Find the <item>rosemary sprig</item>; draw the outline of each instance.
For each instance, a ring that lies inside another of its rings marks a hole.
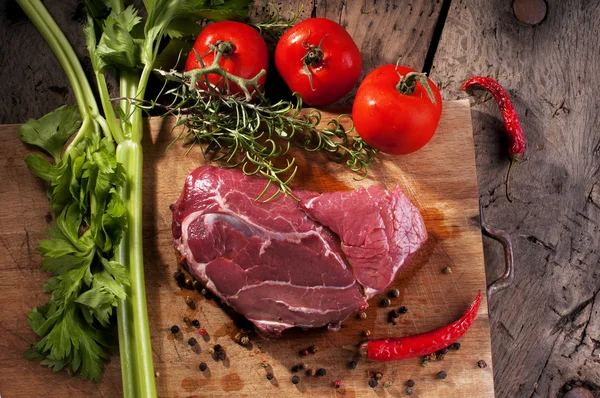
[[[301,5],[300,9],[289,18],[287,18],[280,16],[279,10],[273,3],[269,3],[271,10],[265,13],[261,21],[251,24],[259,30],[262,35],[268,34],[273,35],[280,35],[284,30],[289,28],[296,24],[301,14],[303,8]]]
[[[296,94],[296,103],[282,100],[272,105],[262,93],[258,81],[264,70],[251,79],[245,79],[231,74],[218,66],[221,55],[220,44],[210,47],[216,53],[211,65],[206,66],[202,61],[202,56],[198,54],[201,68],[186,72],[154,70],[166,80],[176,82],[175,87],[165,91],[174,98],[171,104],[159,106],[167,110],[166,114],[174,114],[177,118],[176,126],[185,127],[175,141],[182,138],[191,143],[188,153],[197,143],[204,147],[203,154],[214,161],[221,161],[225,167],[240,167],[246,175],[261,175],[267,179],[267,186],[257,200],[261,200],[272,184],[277,188],[274,194],[264,201],[269,201],[281,193],[292,195],[289,185],[298,170],[294,159],[288,152],[293,144],[311,153],[324,152],[334,161],[344,161],[348,169],[366,178],[369,168],[374,162],[376,151],[359,137],[348,135],[355,129],[345,130],[341,121],[351,115],[342,115],[329,121],[324,128],[320,128],[322,114],[314,108],[308,113],[302,113],[302,98]],[[229,88],[233,83],[242,89],[242,94],[232,95]],[[222,79],[214,85],[208,78],[208,74],[218,74]],[[149,106],[157,106],[153,101]]]

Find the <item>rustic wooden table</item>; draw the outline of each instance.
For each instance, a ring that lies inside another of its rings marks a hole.
[[[473,75],[487,75],[496,78],[509,90],[517,109],[528,141],[526,160],[514,170],[511,184],[512,204],[505,197],[505,176],[508,165],[503,127],[496,105],[489,95],[475,91],[472,102],[479,193],[486,221],[509,232],[515,245],[516,276],[514,285],[492,298],[490,309],[496,396],[501,397],[574,396],[575,391],[592,396],[600,395],[600,233],[600,82],[600,2],[591,0],[548,0],[546,17],[539,24],[532,26],[516,20],[511,0],[376,1],[314,0],[313,4],[305,5],[302,17],[321,16],[340,21],[359,44],[364,58],[364,71],[400,58],[402,63],[428,72],[439,86],[445,99],[467,98],[459,88],[464,80]],[[0,3],[0,66],[0,124],[24,122],[28,117],[37,117],[73,99],[65,76],[48,48],[13,0]],[[80,34],[75,0],[46,0],[47,4],[86,63],[83,38]],[[484,244],[488,282],[498,277],[503,269],[503,253],[499,244],[486,238]],[[284,15],[308,0],[277,2]],[[528,7],[534,0],[516,0],[516,7]]]

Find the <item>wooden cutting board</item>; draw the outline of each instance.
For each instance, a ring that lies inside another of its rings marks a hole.
[[[233,320],[219,305],[195,292],[179,289],[172,277],[178,260],[172,246],[170,205],[178,197],[186,175],[203,162],[201,153],[195,149],[186,157],[184,147],[176,143],[165,156],[165,150],[177,132],[171,132],[173,120],[152,119],[146,122],[151,133],[144,142],[144,248],[149,313],[158,390],[161,397],[269,396],[280,397],[301,396],[404,396],[408,378],[416,382],[413,397],[490,397],[494,393],[487,305],[484,299],[473,326],[461,340],[462,348],[424,367],[418,358],[385,364],[364,360],[341,347],[361,341],[363,331],[370,330],[373,337],[400,336],[424,332],[444,325],[460,317],[479,291],[485,292],[484,263],[478,215],[478,197],[469,101],[445,102],[439,129],[431,142],[415,154],[401,157],[381,157],[366,180],[357,180],[340,165],[324,161],[307,163],[303,157],[298,158],[300,169],[294,187],[319,191],[345,190],[372,184],[399,185],[422,211],[430,239],[410,264],[401,270],[392,287],[400,289],[400,296],[392,302],[393,307],[406,306],[409,310],[395,327],[387,321],[387,310],[378,305],[384,294],[371,299],[367,320],[348,319],[337,334],[323,330],[291,331],[278,340],[264,341],[253,335],[249,347],[238,346],[232,339],[238,330]],[[32,150],[18,140],[17,125],[0,126],[2,141],[0,148],[0,329],[4,337],[0,340],[0,396],[5,397],[115,397],[121,395],[120,367],[116,348],[101,383],[84,382],[65,373],[55,374],[36,363],[22,359],[21,354],[37,339],[27,324],[26,313],[35,305],[43,304],[48,298],[40,290],[47,276],[39,271],[40,257],[34,249],[51,217],[43,183],[28,172],[22,159]],[[302,362],[328,371],[324,378],[301,375],[301,383],[292,385],[290,367]],[[211,337],[205,342],[195,328],[184,326],[183,316],[198,319]],[[227,352],[227,361],[215,363],[208,350],[218,342]],[[374,389],[368,386],[367,370],[383,372],[381,383]],[[318,354],[299,357],[298,351],[314,344],[319,346]],[[184,303],[187,295],[195,301],[196,309],[192,310]],[[183,331],[175,337],[169,330],[175,323]],[[200,343],[193,349],[186,342],[191,337],[196,337]],[[332,386],[336,379],[343,380],[343,388],[335,391]],[[208,370],[200,373],[198,366],[201,361],[208,363]],[[268,368],[276,375],[272,382],[265,378]],[[354,371],[346,365],[353,359],[359,363]],[[436,377],[442,369],[449,375],[443,381]],[[479,359],[488,362],[485,370],[477,367]],[[451,266],[452,274],[441,272]]]

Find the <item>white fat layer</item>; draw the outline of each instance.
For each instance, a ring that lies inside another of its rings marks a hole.
[[[243,287],[237,291],[235,295],[231,296],[233,298],[238,298],[239,294],[244,291],[254,288],[258,286],[265,286],[263,285],[272,286],[287,286],[296,288],[316,290],[324,289],[325,290],[343,290],[351,288],[357,283],[354,281],[350,284],[346,286],[324,286],[326,285],[318,286],[305,286],[295,285],[289,282],[281,281],[263,281],[258,284],[248,285]]]

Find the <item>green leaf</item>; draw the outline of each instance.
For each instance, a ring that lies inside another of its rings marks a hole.
[[[137,68],[141,67],[141,61],[140,54],[142,41],[131,36],[131,32],[135,26],[141,22],[140,18],[137,11],[133,6],[126,7],[126,9],[119,13],[112,12],[104,22],[103,33],[96,48],[96,53],[105,63],[116,66],[128,68]]]
[[[111,274],[115,281],[123,285],[129,286],[129,279],[127,273],[127,271],[123,265],[115,261],[110,261],[102,258],[102,263],[105,269]]]
[[[43,353],[36,351],[34,347],[30,347],[30,349],[29,349],[23,353],[22,358],[29,360],[33,360],[44,357]]]
[[[28,320],[30,325],[34,331],[38,330],[46,321],[46,318],[38,311],[38,307],[34,307],[33,310],[28,313]]]
[[[56,172],[55,168],[47,159],[42,156],[38,154],[33,154],[26,157],[25,162],[28,168],[32,173],[41,178],[48,181],[52,181],[56,176]]]
[[[31,118],[26,124],[19,126],[19,134],[22,141],[28,144],[37,146],[44,150],[52,156],[57,163],[60,160],[63,147],[67,141],[77,130],[81,124],[81,120],[77,106],[69,106],[65,105],[51,112],[37,120]]]

